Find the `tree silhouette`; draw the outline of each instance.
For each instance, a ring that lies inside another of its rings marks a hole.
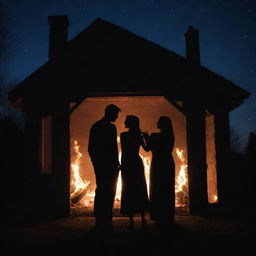
[[[245,151],[245,161],[246,165],[245,171],[245,175],[247,179],[247,190],[246,188],[247,197],[246,197],[248,205],[249,205],[253,208],[249,210],[254,213],[255,213],[255,208],[256,199],[255,201],[256,187],[255,183],[256,173],[255,175],[256,169],[256,132],[251,132],[248,137],[247,146],[246,144]]]
[[[241,138],[237,132],[236,132],[234,128],[231,127],[230,130],[230,148],[232,152],[241,152]]]
[[[14,122],[12,118],[7,118],[0,120],[0,130],[1,152],[0,158],[1,182],[1,215],[6,220],[14,220],[20,217],[23,210],[21,210],[23,199],[25,199],[23,194],[25,187],[25,177],[24,154],[24,141],[23,130]]]
[[[13,223],[21,217],[24,210],[22,209],[24,200],[25,181],[24,150],[24,134],[21,126],[23,118],[21,112],[13,108],[9,103],[7,93],[11,85],[11,84],[5,85],[6,74],[1,67],[0,69],[0,136],[1,152],[0,157],[1,183],[1,217],[5,218],[4,224],[11,222]],[[0,1],[0,67],[4,66],[6,60],[10,58],[10,50],[12,46],[7,25],[5,21],[4,4]]]
[[[23,126],[24,124],[24,117],[22,113],[18,110],[12,107],[8,99],[8,92],[11,88],[15,86],[17,84],[14,82],[10,82],[6,83],[6,80],[9,80],[4,69],[5,68],[0,68],[0,119],[4,120],[6,118],[12,118],[18,125]],[[5,66],[5,62],[11,58],[12,54],[13,46],[13,42],[14,42],[11,38],[11,37],[6,20],[7,20],[7,16],[5,11],[5,7],[3,2],[0,2],[0,67],[4,67]]]
[[[252,162],[256,160],[255,156],[256,152],[256,132],[251,132],[249,135],[247,143],[245,150],[245,154],[247,155],[248,159],[248,160],[252,161]]]
[[[1,63],[10,57],[11,43],[10,33],[8,31],[6,20],[6,15],[4,5],[1,1],[0,4],[0,61]]]

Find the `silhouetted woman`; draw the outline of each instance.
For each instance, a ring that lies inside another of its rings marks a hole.
[[[174,138],[172,122],[170,118],[165,116],[161,116],[157,123],[157,127],[161,131],[158,133],[153,133],[149,136],[151,137],[145,136],[148,145],[148,149],[152,151],[152,158],[150,172],[150,191],[149,195],[150,201],[150,218],[160,223],[172,223],[174,219],[175,209],[175,165],[174,160],[172,156],[172,152],[174,145]]]
[[[148,208],[148,198],[146,182],[144,171],[144,167],[143,162],[139,154],[139,150],[141,145],[145,150],[145,145],[142,134],[139,127],[139,118],[132,115],[127,115],[125,122],[125,127],[130,129],[126,132],[121,133],[121,148],[122,152],[121,163],[122,187],[121,202],[121,213],[129,216],[130,220],[130,228],[134,227],[133,215],[140,212],[141,216],[142,225],[145,226],[146,224],[145,217],[145,213]]]

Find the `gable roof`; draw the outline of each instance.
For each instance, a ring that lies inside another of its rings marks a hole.
[[[226,99],[229,111],[240,105],[250,94],[250,93],[236,85],[232,82],[202,66],[196,66],[191,63],[185,58],[152,42],[130,32],[116,25],[110,23],[101,19],[97,19],[75,37],[67,43],[65,50],[54,62],[48,61],[25,79],[9,92],[9,98],[12,103],[24,97],[30,97],[37,98],[42,96],[51,94],[58,95],[63,94],[70,95],[70,100],[76,100],[83,95],[95,95],[103,93],[120,93],[167,94],[180,101],[191,94],[198,95],[205,97],[217,97],[222,96]]]

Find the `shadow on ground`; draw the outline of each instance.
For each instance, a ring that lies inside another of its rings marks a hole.
[[[147,218],[148,225],[146,229],[142,228],[139,217],[135,217],[135,230],[128,230],[128,219],[124,217],[114,217],[114,229],[112,233],[104,236],[100,236],[94,230],[94,218],[91,216],[80,216],[48,221],[43,221],[36,223],[21,225],[17,227],[11,227],[5,231],[4,238],[5,249],[9,252],[30,253],[37,255],[41,253],[53,254],[65,252],[69,254],[77,253],[86,255],[171,255],[174,253],[180,255],[185,255],[192,253],[207,255],[214,255],[225,252],[229,255],[234,255],[242,251],[244,255],[249,255],[252,244],[252,233],[253,229],[252,222],[248,220],[220,218],[212,218],[187,215],[188,216],[175,216],[175,224],[172,226],[159,226]]]

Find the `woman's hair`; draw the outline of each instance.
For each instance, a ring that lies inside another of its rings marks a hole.
[[[172,122],[170,118],[166,116],[161,116],[158,121],[158,127],[162,130],[173,134],[173,127]]]
[[[138,117],[133,115],[127,115],[126,118],[127,127],[130,128],[132,128],[134,130],[140,131],[140,122]]]

